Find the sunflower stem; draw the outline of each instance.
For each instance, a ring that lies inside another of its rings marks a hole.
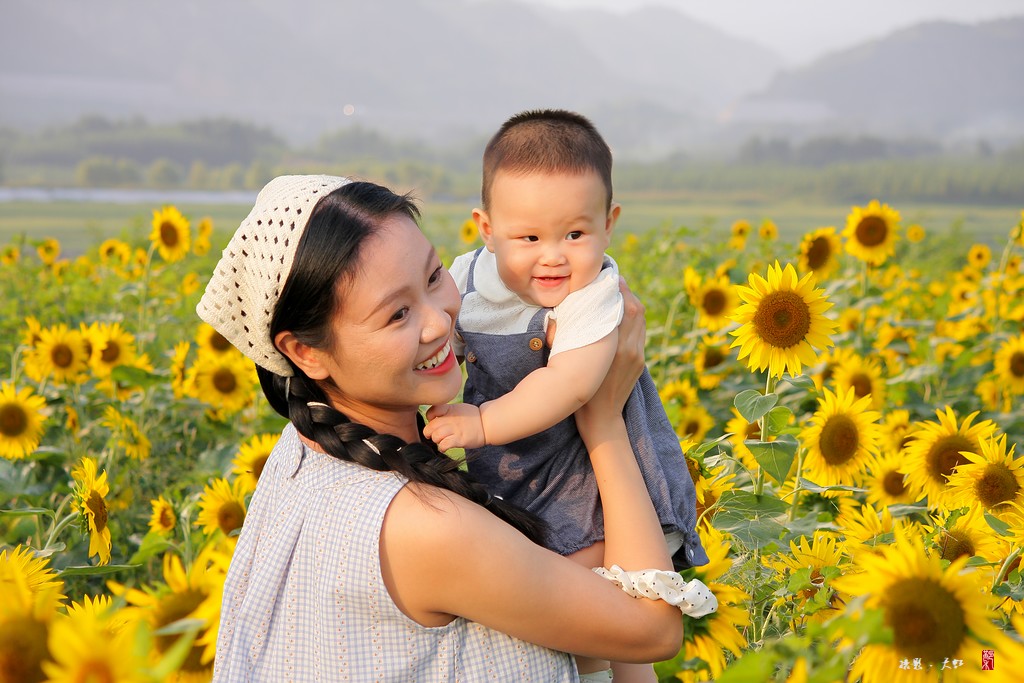
[[[71,512],[54,525],[49,534],[46,542],[42,550],[46,550],[50,548],[52,544],[60,533],[75,520],[80,516],[78,512]]]
[[[758,419],[760,434],[760,441],[765,442],[770,440],[768,417],[767,414]],[[762,495],[765,481],[765,476],[763,468],[759,465],[755,482],[754,483],[754,494],[758,496]],[[770,371],[766,381],[765,396],[771,395],[775,391],[780,377],[773,376]]]
[[[146,314],[147,310],[146,301],[148,297],[149,282],[150,278],[153,255],[156,248],[156,243],[152,242],[148,250],[146,261],[144,268],[139,297],[139,303],[138,326],[136,332],[137,338],[144,344],[144,337],[141,336],[143,332],[146,319]]]
[[[802,475],[802,470],[804,462],[805,449],[799,447],[797,455],[797,465],[796,480],[793,492],[793,498],[789,513],[789,521],[795,521],[800,496],[802,489],[799,482]]]
[[[1009,566],[1017,559],[1021,556],[1022,548],[1020,546],[1006,558],[1000,568],[993,580],[990,590],[991,593],[1004,579],[1009,570]]]

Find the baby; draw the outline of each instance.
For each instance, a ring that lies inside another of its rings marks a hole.
[[[506,121],[488,143],[483,158],[482,207],[472,212],[485,247],[457,257],[450,270],[464,298],[456,327],[455,352],[466,361],[467,375],[462,404],[435,405],[428,410],[424,434],[442,449],[465,447],[469,471],[495,495],[538,514],[550,525],[546,545],[591,567],[602,563],[602,557],[586,551],[604,537],[600,500],[588,456],[572,414],[592,397],[604,379],[614,355],[623,307],[616,264],[605,253],[622,207],[612,201],[611,151],[590,121],[575,113],[557,110],[523,112]],[[695,531],[695,492],[681,449],[650,375],[645,369],[625,407],[626,428],[677,568],[706,564],[708,560]]]

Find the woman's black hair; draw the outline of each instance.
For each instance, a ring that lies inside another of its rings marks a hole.
[[[357,265],[361,246],[387,216],[404,215],[416,221],[420,213],[408,195],[397,195],[386,188],[369,182],[351,182],[322,197],[314,207],[297,248],[291,270],[276,306],[271,323],[271,339],[282,331],[289,331],[302,343],[318,349],[331,345],[330,322],[339,305],[340,282],[352,276]],[[459,462],[440,453],[431,441],[406,442],[394,435],[382,434],[352,420],[332,406],[325,389],[290,362],[295,375],[289,379],[257,366],[260,383],[269,403],[278,413],[290,420],[300,434],[316,443],[331,456],[381,471],[394,471],[410,481],[428,484],[453,492],[478,503],[540,544],[546,526],[537,516],[494,497],[459,466]]]

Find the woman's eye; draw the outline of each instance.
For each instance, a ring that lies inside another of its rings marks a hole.
[[[442,274],[443,266],[438,266],[433,272],[430,277],[428,281],[429,284],[434,284],[440,280]]]
[[[583,235],[583,231],[573,231],[567,234],[567,239],[571,240],[575,240],[580,239]]]

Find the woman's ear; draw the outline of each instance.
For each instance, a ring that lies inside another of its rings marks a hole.
[[[329,369],[323,364],[324,355],[321,351],[302,342],[289,331],[281,331],[274,339],[275,345],[279,351],[287,357],[310,378],[316,380],[322,380],[329,377]]]

